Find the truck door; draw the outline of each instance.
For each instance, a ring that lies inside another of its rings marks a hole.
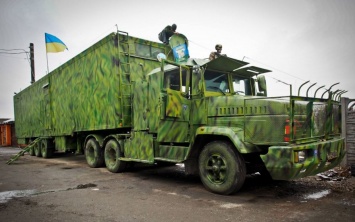
[[[164,72],[163,83],[163,87],[164,95],[162,99],[162,111],[158,129],[158,142],[174,142],[178,143],[183,142],[187,142],[189,137],[189,130],[190,108],[191,103],[190,98],[190,71],[187,69],[181,67],[177,67]]]

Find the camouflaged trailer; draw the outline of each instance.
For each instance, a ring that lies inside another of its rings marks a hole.
[[[277,180],[290,180],[316,174],[327,170],[339,164],[344,155],[344,138],[341,138],[341,110],[339,101],[329,89],[327,93],[328,98],[305,97],[297,96],[277,97],[267,97],[267,87],[263,74],[271,71],[262,68],[251,66],[246,62],[227,57],[221,57],[211,61],[204,59],[192,59],[186,54],[188,42],[182,34],[172,36],[170,46],[133,37],[123,31],[111,34],[33,84],[21,92],[14,96],[14,103],[17,135],[19,144],[29,144],[34,141],[30,150],[31,155],[47,158],[52,156],[55,151],[84,153],[89,167],[100,167],[105,165],[108,170],[115,173],[124,171],[129,162],[140,162],[152,164],[167,164],[184,163],[186,173],[199,174],[202,182],[209,191],[220,194],[230,194],[239,190],[243,186],[246,174],[257,172]]]

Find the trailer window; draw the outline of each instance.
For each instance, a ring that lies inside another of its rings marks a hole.
[[[151,46],[139,43],[136,43],[135,46],[135,51],[137,56],[149,58],[156,59],[158,58],[156,58],[159,53],[164,53],[164,49]]]

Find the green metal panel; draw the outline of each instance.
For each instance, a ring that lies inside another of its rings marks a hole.
[[[148,125],[147,120],[147,112],[148,108],[147,107],[148,89],[148,85],[146,81],[138,81],[134,83],[133,92],[133,121],[134,129],[132,129],[136,131],[141,130],[147,130]]]
[[[165,159],[177,161],[181,161],[185,160],[188,151],[188,147],[180,146],[165,145],[161,145],[156,148],[155,155],[156,159]]]
[[[132,132],[132,136],[124,141],[124,150],[125,158],[136,160],[146,161],[151,163],[154,162],[153,138],[152,135],[142,131],[143,132]]]
[[[155,58],[156,54],[162,52],[168,54],[169,47],[162,44],[132,37],[127,34],[112,33],[73,58],[15,96],[14,103],[17,133],[18,138],[23,138],[45,136],[52,136],[71,135],[76,132],[115,129],[126,127],[132,127],[132,82],[145,79],[148,72],[160,66],[160,62]],[[142,54],[138,46],[147,48],[150,54]],[[172,54],[167,57],[172,60]]]
[[[53,132],[57,135],[69,134],[73,132],[88,130],[109,129],[120,127],[120,118],[122,114],[122,109],[118,103],[119,94],[117,89],[119,88],[118,64],[115,62],[119,59],[117,56],[117,46],[115,46],[115,35],[107,37],[95,45],[90,50],[85,51],[69,63],[55,70],[51,76],[50,89],[53,114],[52,119],[53,123],[56,127]]]
[[[217,70],[227,72],[231,72],[238,69],[239,68],[248,64],[250,64],[249,63],[239,60],[224,56],[222,56],[218,58],[210,61],[211,62],[206,63],[207,68],[211,70]],[[256,74],[252,73],[248,75],[250,76],[254,76]]]
[[[190,104],[190,100],[182,96],[180,91],[169,89],[167,89],[167,95],[163,104],[164,107],[166,107],[164,117],[160,121],[158,132],[158,142],[188,142],[189,140],[188,135],[189,131]]]
[[[30,86],[14,96],[14,111],[16,124],[15,125],[16,134],[17,138],[26,138],[37,137],[41,135],[47,131],[43,130],[46,129],[44,120],[43,116],[44,106],[44,92],[43,86],[48,85],[48,76],[45,76],[34,84]]]
[[[157,133],[159,125],[159,120],[160,120],[163,107],[162,106],[162,100],[160,91],[161,78],[160,79],[161,73],[157,73],[156,75],[149,75],[148,78],[149,85],[148,86],[148,110],[147,115],[148,121],[147,119],[149,131],[151,133]]]
[[[274,180],[290,180],[313,175],[326,171],[338,165],[345,155],[344,142],[344,138],[334,138],[333,140],[316,142],[317,143],[311,143],[295,146],[271,146],[267,154],[261,156],[262,159],[268,171]],[[307,154],[304,162],[300,163],[294,163],[294,155],[296,150],[304,150]]]
[[[60,137],[55,137],[55,146],[56,150],[62,151],[71,150],[75,150],[76,148],[76,138],[65,136],[58,136]]]

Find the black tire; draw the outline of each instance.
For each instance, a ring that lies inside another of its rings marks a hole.
[[[40,142],[40,146],[41,156],[44,158],[51,158],[53,155],[54,151],[54,147],[50,146],[49,143],[51,141],[44,139]]]
[[[41,157],[42,153],[41,155],[41,148],[40,143],[37,142],[33,147],[35,156],[37,157]]]
[[[88,140],[85,146],[85,155],[87,163],[91,168],[95,168],[102,167],[104,163],[103,151],[100,146],[98,142],[93,138],[92,138]]]
[[[113,173],[122,172],[126,167],[126,162],[119,160],[120,157],[123,157],[123,153],[119,144],[115,139],[110,139],[106,144],[104,152],[104,158],[106,166],[106,167],[109,171]]]
[[[28,152],[30,156],[35,156],[35,152],[34,147],[33,145]],[[33,142],[34,141],[30,140],[28,142],[29,144]]]
[[[29,151],[29,155],[31,156],[35,156],[35,154],[34,147],[32,146]]]
[[[245,180],[246,174],[246,167],[243,159],[239,153],[235,149],[232,145],[226,142],[220,141],[213,141],[215,142],[208,143],[203,149],[199,156],[199,170],[200,178],[206,189],[214,193],[226,195],[231,194],[238,191],[243,185]]]

